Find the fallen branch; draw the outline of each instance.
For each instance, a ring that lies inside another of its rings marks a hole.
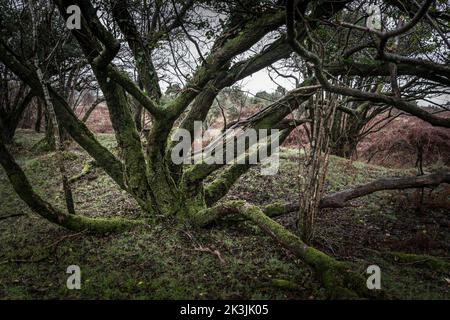
[[[363,185],[358,186],[326,196],[321,200],[320,207],[323,208],[337,208],[344,207],[348,201],[360,197],[365,196],[378,191],[415,188],[434,187],[444,183],[450,183],[450,170],[443,170],[431,174],[419,176],[395,178],[382,178]]]
[[[202,252],[206,252],[216,256],[221,264],[225,264],[226,263],[221,254],[219,250],[215,249],[214,251],[213,249],[198,242],[190,232],[184,231],[184,233],[194,245],[194,250],[197,251]]]
[[[442,170],[431,174],[419,176],[395,178],[383,178],[361,185],[325,196],[320,200],[320,208],[342,208],[350,205],[348,202],[353,199],[368,195],[378,191],[415,188],[435,187],[443,183],[450,183],[450,170]],[[276,202],[262,208],[263,212],[267,215],[271,217],[298,211],[299,210],[299,206],[298,202],[294,202],[282,203]]]
[[[225,264],[225,261],[221,255],[220,251],[219,251],[216,249],[214,250],[208,247],[205,247],[201,245],[200,246],[195,248],[194,250],[202,252],[206,252],[211,254],[217,257],[219,261],[221,264]]]

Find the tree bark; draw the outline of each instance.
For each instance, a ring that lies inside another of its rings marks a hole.
[[[41,129],[43,112],[42,107],[42,105],[39,99],[36,99],[36,104],[37,112],[35,124],[34,128],[37,133],[40,133]]]

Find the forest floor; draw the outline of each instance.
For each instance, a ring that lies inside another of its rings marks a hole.
[[[0,168],[0,299],[76,299],[325,299],[325,293],[309,268],[280,247],[249,222],[221,222],[207,229],[195,230],[186,225],[179,225],[169,219],[157,225],[140,227],[128,232],[99,237],[65,230],[46,221],[30,211],[14,192],[4,172]],[[450,214],[450,185],[444,185],[431,191],[426,189],[420,205],[421,192],[416,190],[380,192],[354,201],[349,208],[322,210],[316,221],[317,230],[313,245],[340,260],[357,262],[363,272],[370,265],[378,265],[381,269],[381,287],[388,299],[450,299]],[[292,201],[298,199],[298,150],[282,149],[280,171],[276,176],[261,176],[257,167],[241,178],[227,199],[244,199],[256,204],[267,204],[273,201]],[[140,212],[134,200],[117,188],[112,180],[100,169],[95,169],[72,184],[77,213],[89,216],[111,216],[138,217]],[[54,154],[33,151],[32,146],[43,136],[20,129],[12,151],[37,192],[54,205],[63,209],[63,195]],[[333,192],[384,176],[414,175],[416,170],[392,169],[331,157],[326,184],[326,192]],[[64,154],[70,176],[78,175],[90,157],[74,143]],[[66,286],[68,265],[79,265],[82,273],[82,290],[68,290]],[[99,141],[112,150],[116,150],[114,136],[110,134],[98,134]],[[288,228],[293,228],[295,218],[293,214],[276,219]],[[20,216],[2,218],[13,213]]]

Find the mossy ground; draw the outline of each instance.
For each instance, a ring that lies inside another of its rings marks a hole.
[[[309,268],[282,249],[249,222],[236,223],[222,222],[208,229],[194,230],[169,219],[153,226],[143,226],[124,233],[100,237],[70,232],[49,223],[32,213],[13,191],[4,172],[0,168],[0,216],[19,213],[26,215],[0,220],[0,299],[72,298],[167,299],[325,299],[324,291]],[[450,207],[448,185],[437,189],[430,195],[426,191],[423,205],[418,209],[419,192],[413,191],[398,191],[382,192],[354,201],[351,208],[323,210],[317,220],[317,231],[313,246],[341,260],[356,263],[362,273],[367,265],[378,264],[382,271],[382,287],[388,298],[450,298],[449,271],[444,268],[433,268],[433,264],[393,258],[385,252],[397,251],[436,256],[447,262],[450,241],[448,212]],[[80,214],[96,217],[120,216],[130,218],[139,217],[140,212],[135,202],[97,167],[73,185],[76,210]],[[253,169],[242,178],[226,198],[231,199],[244,199],[256,204],[267,204],[272,201],[293,200],[298,198],[296,180],[298,174],[297,151],[283,150],[279,175],[271,177],[260,176],[258,168]],[[53,153],[37,153],[30,149],[42,136],[19,130],[13,152],[38,194],[60,208],[65,207]],[[383,176],[401,175],[405,172],[332,157],[326,187],[331,192]],[[70,175],[78,174],[90,157],[74,144],[64,155]],[[80,265],[82,273],[82,290],[68,290],[66,286],[66,268],[73,264]],[[113,135],[98,135],[99,141],[112,150],[116,150]],[[293,214],[276,219],[290,229],[293,225]]]

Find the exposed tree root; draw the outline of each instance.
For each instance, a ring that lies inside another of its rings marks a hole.
[[[0,163],[3,167],[13,187],[22,200],[35,212],[49,221],[74,231],[81,231],[86,230],[93,233],[101,233],[118,232],[135,226],[142,223],[142,221],[138,221],[119,218],[92,218],[76,215],[71,215],[60,211],[55,208],[49,203],[43,200],[33,189],[21,168],[15,161],[3,143],[0,140]]]
[[[322,252],[306,244],[298,237],[269,217],[259,208],[244,201],[230,201],[201,211],[192,217],[193,221],[196,225],[203,226],[210,224],[214,220],[224,217],[229,214],[239,214],[252,221],[263,231],[279,243],[283,247],[290,251],[307,264],[315,271],[331,298],[354,298],[369,297],[374,295],[366,288],[366,280],[360,275],[350,270],[350,266],[345,263],[338,261]]]

